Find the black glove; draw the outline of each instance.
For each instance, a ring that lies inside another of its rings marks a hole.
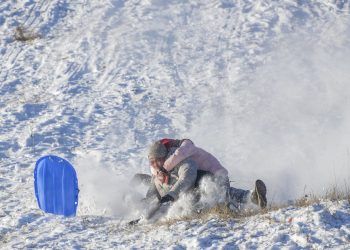
[[[160,200],[161,205],[162,203],[171,202],[169,201],[173,202],[174,200],[174,199],[171,195],[167,194],[168,195],[163,196]]]

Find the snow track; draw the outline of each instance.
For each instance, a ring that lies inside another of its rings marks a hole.
[[[308,183],[307,191],[322,191],[326,185],[335,181],[345,182],[349,180],[348,143],[350,131],[350,114],[347,100],[349,72],[350,2],[345,0],[307,1],[240,0],[192,1],[140,0],[79,1],[59,0],[0,1],[0,200],[0,246],[7,248],[63,248],[95,247],[104,248],[223,248],[336,247],[348,243],[349,225],[348,203],[324,204],[303,209],[291,208],[248,219],[244,222],[230,221],[225,224],[215,219],[202,223],[197,221],[179,222],[168,227],[141,226],[134,229],[125,228],[120,218],[96,217],[106,212],[104,204],[93,199],[104,192],[104,200],[112,196],[112,208],[120,197],[114,193],[123,190],[120,183],[137,172],[149,172],[144,151],[151,142],[161,137],[188,137],[217,156],[230,171],[235,186],[249,188],[256,178],[263,178],[268,184],[270,200],[277,201],[300,196]],[[82,191],[78,218],[66,219],[42,214],[38,209],[34,198],[32,173],[36,159],[46,154],[57,154],[69,160],[77,167]],[[39,34],[42,38],[23,43],[14,39],[15,29],[20,26],[29,31]],[[297,218],[306,212],[292,225],[273,217]],[[316,181],[314,177],[315,172],[320,173]],[[331,180],[330,167],[334,174]],[[93,185],[103,186],[104,190]]]

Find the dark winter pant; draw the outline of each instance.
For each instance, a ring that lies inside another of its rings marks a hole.
[[[226,195],[227,203],[239,204],[243,204],[248,202],[249,196],[250,191],[248,190],[238,189],[230,186],[229,179],[226,177],[216,177],[211,173],[207,171],[198,170],[197,174],[197,178],[195,182],[194,189],[198,188],[202,179],[207,177],[212,178],[214,182],[219,184],[221,186],[226,190]],[[133,185],[143,184],[150,187],[148,191],[147,190],[146,198],[154,197],[157,196],[159,200],[161,198],[154,185],[152,182],[152,177],[147,174],[135,174],[131,181],[132,186]]]

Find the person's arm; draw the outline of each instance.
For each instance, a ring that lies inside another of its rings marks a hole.
[[[180,193],[187,191],[189,189],[194,186],[197,176],[197,167],[196,163],[192,160],[186,160],[179,166],[178,175],[178,180],[168,193],[168,195],[169,195],[175,199],[177,199]]]
[[[193,143],[193,142],[187,139],[186,138],[170,157],[166,160],[164,164],[164,168],[168,171],[171,171],[175,166],[181,162],[194,154],[196,150],[196,148]]]

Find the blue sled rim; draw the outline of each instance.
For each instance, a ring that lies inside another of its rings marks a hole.
[[[53,155],[48,155],[40,158],[36,163],[34,173],[34,183],[35,195],[40,209],[47,213],[68,216],[68,217],[77,215],[76,214],[78,203],[78,193],[79,193],[77,176],[74,167],[66,160],[60,157]]]

